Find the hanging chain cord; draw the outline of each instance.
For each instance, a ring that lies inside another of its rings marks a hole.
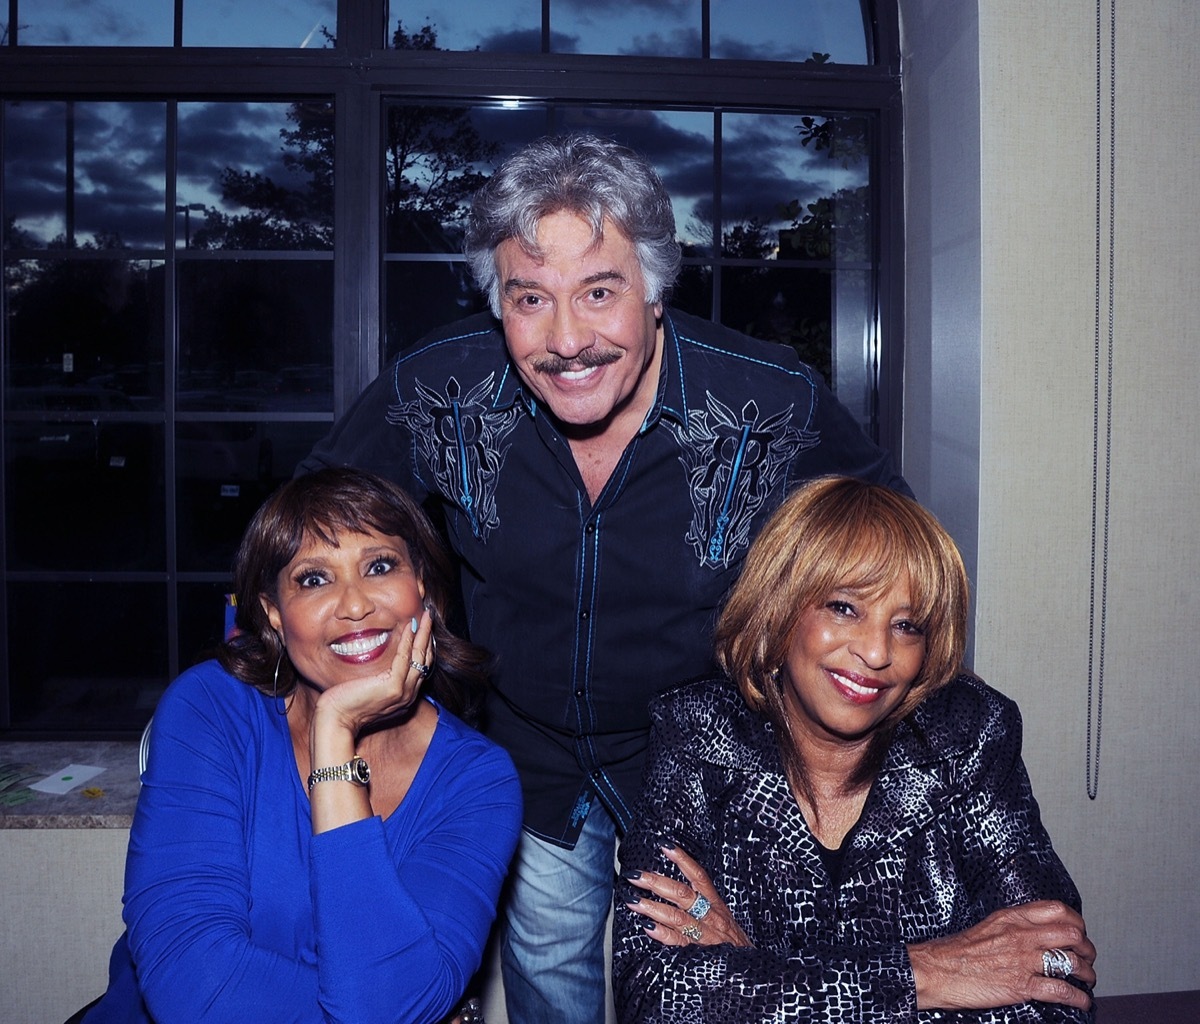
[[[1097,0],[1096,41],[1096,242],[1095,269],[1094,388],[1091,557],[1088,651],[1086,782],[1088,799],[1096,800],[1099,779],[1104,681],[1110,503],[1112,415],[1112,380],[1114,337],[1116,67],[1116,0],[1110,0],[1109,27],[1109,96],[1107,306],[1107,388],[1105,413],[1104,476],[1100,573],[1099,621],[1097,630],[1096,590],[1097,562],[1097,521],[1100,516],[1099,487],[1100,415],[1103,236],[1102,194],[1104,181],[1103,152],[1103,33],[1102,0]],[[1095,739],[1093,756],[1093,721]]]

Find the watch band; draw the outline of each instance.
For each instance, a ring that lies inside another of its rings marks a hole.
[[[369,766],[363,758],[357,756],[343,764],[313,770],[308,779],[308,787],[310,791],[318,782],[333,781],[346,781],[363,787],[369,782],[370,774]]]

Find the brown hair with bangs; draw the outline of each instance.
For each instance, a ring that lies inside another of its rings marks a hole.
[[[484,650],[454,635],[446,626],[454,577],[453,563],[428,517],[406,492],[381,476],[351,468],[328,468],[289,481],[272,494],[252,518],[234,560],[233,580],[237,603],[236,624],[238,632],[218,647],[217,658],[228,672],[267,695],[286,696],[297,684],[293,667],[259,600],[261,594],[277,604],[279,575],[310,538],[337,546],[339,535],[374,531],[405,542],[416,576],[423,582],[437,646],[436,662],[423,690],[456,715],[472,720],[481,703],[490,659]]]
[[[739,579],[731,591],[717,625],[715,643],[717,662],[737,685],[750,707],[767,715],[777,730],[790,780],[810,797],[802,760],[790,742],[778,670],[785,661],[801,616],[827,599],[836,588],[882,593],[896,581],[908,580],[913,619],[925,634],[924,662],[907,695],[877,734],[877,740],[850,782],[850,789],[872,777],[894,723],[910,714],[930,693],[949,682],[958,673],[965,648],[968,616],[968,580],[961,556],[951,537],[932,514],[915,501],[887,487],[847,477],[821,477],[800,488],[785,500],[753,543]]]

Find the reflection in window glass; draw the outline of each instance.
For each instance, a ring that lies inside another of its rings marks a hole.
[[[832,381],[831,364],[831,274],[827,271],[774,266],[726,267],[722,273],[721,323],[752,336],[789,345],[795,349],[802,360],[819,371],[828,382]]]
[[[180,342],[177,400],[180,410],[302,412],[332,412],[332,333],[333,265],[331,261],[287,260],[204,261],[184,262],[179,269]]]
[[[701,0],[639,0],[618,4],[599,4],[586,0],[554,0],[550,6],[551,52],[698,58],[702,56]]]
[[[447,323],[487,308],[485,297],[475,288],[465,261],[396,262],[386,263],[385,361],[410,347],[430,331]]]
[[[97,102],[17,101],[6,104],[4,177],[7,217],[13,218],[5,233],[5,247],[109,249],[131,247],[162,249],[164,234],[163,211],[165,204],[165,104],[158,102]]]
[[[867,64],[868,56],[862,5],[858,0],[710,0],[708,55],[703,51],[703,0],[633,0],[623,3],[595,3],[590,0],[551,0],[549,7],[549,43],[543,47],[541,3],[536,0],[443,0],[437,6],[412,0],[391,0],[387,27],[388,45],[398,48],[489,51],[493,52],[602,54],[678,58],[714,57],[723,59],[834,62],[848,64]]]
[[[64,395],[101,389],[122,397],[130,409],[162,409],[163,386],[163,263],[114,259],[20,260],[5,266],[6,307],[8,331],[6,379],[11,389],[54,388]],[[66,405],[62,408],[79,409],[83,406]]]
[[[10,412],[6,417],[7,529],[6,536],[9,569],[25,570],[164,570],[166,566],[164,512],[163,435],[161,426],[121,418],[135,411],[130,400],[118,392],[92,387],[64,388],[16,389],[10,396]],[[66,407],[83,412],[54,411]]]
[[[713,271],[710,265],[688,263],[685,248],[685,260],[668,300],[672,307],[705,319],[711,319],[713,315]]]
[[[726,59],[835,62],[846,64],[864,64],[868,62],[862,6],[857,0],[794,0],[782,3],[777,0],[711,0],[711,57]]]
[[[489,0],[440,0],[435,4],[419,0],[391,0],[387,26],[387,46],[399,49],[435,49],[461,51],[479,50],[488,52],[541,53],[541,0],[508,0],[504,2]]]
[[[102,4],[77,0],[19,0],[18,15],[18,45],[85,46],[171,46],[173,41],[174,5],[170,0],[106,0]]]
[[[867,154],[867,124],[864,118],[851,116],[824,118],[796,115],[734,114],[724,116],[722,251],[726,257],[738,259],[772,258],[843,261],[866,258],[868,169]]]
[[[73,582],[9,583],[7,633],[21,641],[10,645],[8,673],[13,727],[17,729],[63,731],[124,731],[136,734],[145,726],[169,678],[166,588],[162,584],[138,583]]]
[[[326,101],[299,101],[291,103],[216,102],[179,104],[178,171],[176,206],[176,244],[181,248],[204,249],[293,250],[331,249],[333,240],[333,160],[334,126],[332,104]]]
[[[227,422],[179,421],[176,431],[177,476],[177,519],[180,570],[228,572],[241,537],[253,513],[271,492],[292,476],[297,464],[327,431],[329,423],[276,422],[264,419]]]
[[[183,42],[185,46],[318,48],[331,46],[330,37],[336,36],[337,21],[336,0],[183,0]]]
[[[387,105],[385,164],[387,186],[385,211],[387,244],[390,251],[425,252],[458,252],[462,225],[471,195],[486,179],[499,153],[499,143],[485,137],[473,119],[469,107],[394,103]]]
[[[217,583],[198,583],[180,584],[177,589],[179,605],[179,648],[180,668],[184,669],[215,655],[216,647],[223,637],[225,629],[225,596],[231,589],[230,580]]]

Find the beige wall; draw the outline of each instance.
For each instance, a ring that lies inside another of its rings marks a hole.
[[[1200,887],[1195,876],[1200,820],[1195,793],[1200,776],[1200,542],[1195,538],[1200,481],[1200,330],[1196,325],[1200,263],[1200,106],[1196,99],[1200,6],[1195,0],[1145,0],[1117,3],[1115,274],[1111,482],[1103,734],[1098,799],[1087,799],[1085,772],[1092,505],[1096,196],[1096,0],[966,0],[977,34],[979,171],[978,276],[979,322],[956,337],[909,316],[908,342],[915,354],[978,347],[978,379],[957,382],[977,395],[979,420],[975,668],[1019,701],[1025,715],[1026,759],[1052,835],[1083,893],[1089,929],[1100,947],[1101,994],[1200,988]],[[961,44],[959,35],[932,46],[920,32],[906,40],[907,75],[928,90]],[[1107,292],[1102,296],[1101,465],[1103,469],[1107,348]],[[904,0],[907,27],[926,28],[939,3]],[[1107,179],[1102,191],[1102,278],[1107,280]],[[941,126],[918,119],[909,122],[919,138]],[[1106,59],[1101,93],[1106,133],[1109,77]],[[1107,54],[1109,3],[1103,0],[1101,29]]]
[[[128,829],[0,829],[0,862],[3,866],[3,884],[0,888],[0,953],[4,957],[0,975],[0,1016],[13,1024],[57,1024],[105,990],[109,951],[122,931],[121,894]]]

